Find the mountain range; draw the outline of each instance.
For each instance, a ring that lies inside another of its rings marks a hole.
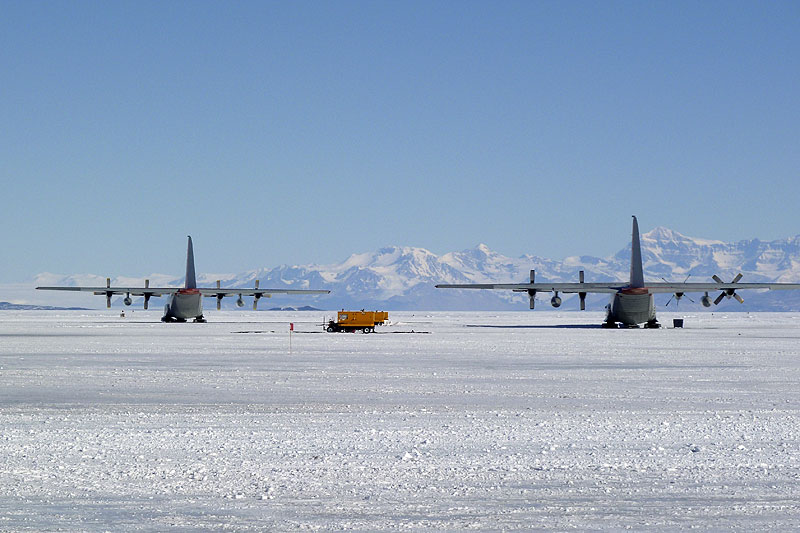
[[[282,288],[330,289],[331,295],[316,297],[291,297],[276,295],[261,304],[261,308],[310,305],[326,309],[357,308],[396,310],[522,310],[528,307],[527,295],[507,291],[434,289],[435,283],[503,283],[528,281],[530,269],[535,269],[537,281],[577,281],[579,270],[585,270],[585,281],[627,280],[630,266],[630,245],[610,257],[572,256],[559,261],[531,255],[512,258],[491,250],[488,246],[481,244],[472,249],[438,255],[422,248],[391,246],[372,252],[354,254],[341,263],[328,265],[283,266],[257,269],[230,275],[198,275],[198,285],[213,286],[218,278],[224,287],[252,287],[258,278],[261,287]],[[800,236],[768,242],[755,239],[733,243],[688,237],[670,229],[659,227],[641,235],[645,280],[692,281],[708,281],[714,273],[727,280],[742,272],[744,281],[800,282]],[[744,306],[731,299],[710,310],[767,311],[800,310],[800,291],[743,291]],[[105,277],[92,275],[61,275],[42,273],[35,280],[42,285],[105,285]],[[155,274],[149,277],[151,286],[180,286],[183,278]],[[604,295],[590,295],[587,299],[587,309],[602,309],[609,299]],[[700,294],[688,295],[695,303],[682,298],[679,309],[703,309],[699,302]],[[122,277],[111,280],[114,285],[143,285],[143,279]],[[576,295],[564,295],[561,311],[577,308]],[[549,309],[549,295],[542,294],[536,308]],[[670,295],[658,295],[656,303],[663,307]],[[228,298],[222,303],[226,308],[234,307],[234,299]],[[213,299],[208,299],[206,307],[213,305]],[[155,307],[159,303],[153,298],[151,305]]]

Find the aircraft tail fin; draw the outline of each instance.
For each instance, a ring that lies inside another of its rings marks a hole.
[[[188,236],[187,263],[186,261],[185,289],[193,288],[197,287],[196,283],[195,266],[194,261],[193,248],[191,236]]]
[[[639,288],[644,287],[644,283],[642,259],[638,224],[636,216],[633,217],[631,248],[630,286],[633,288]]]

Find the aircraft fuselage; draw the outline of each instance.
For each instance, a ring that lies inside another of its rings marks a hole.
[[[188,319],[192,319],[196,321],[204,321],[202,309],[202,296],[199,290],[195,288],[184,288],[175,293],[171,294],[164,310],[164,315],[161,320],[165,322],[172,322],[177,321],[182,322]]]
[[[607,306],[607,312],[606,323],[610,324],[618,322],[626,326],[635,326],[642,323],[656,325],[656,315],[654,299],[654,295],[645,288],[631,288],[629,289],[624,289],[612,295],[610,302]]]

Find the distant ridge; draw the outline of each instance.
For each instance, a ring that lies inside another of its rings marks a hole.
[[[88,308],[78,307],[67,307],[49,306],[39,305],[17,304],[2,301],[0,304],[0,310],[89,310]]]
[[[323,309],[368,308],[393,310],[527,310],[527,296],[507,291],[442,291],[434,288],[435,283],[487,283],[520,282],[528,279],[530,269],[536,269],[537,280],[577,281],[579,270],[586,270],[586,281],[625,280],[629,275],[630,245],[609,257],[573,256],[557,261],[529,254],[513,259],[492,250],[484,243],[474,248],[437,255],[425,249],[405,246],[388,246],[373,252],[353,254],[342,262],[328,265],[282,266],[252,270],[233,275],[199,275],[198,284],[212,287],[219,278],[225,287],[252,287],[258,278],[262,287],[272,287],[332,290],[331,294],[323,297],[294,297],[274,295],[269,304],[278,308],[308,305]],[[800,236],[768,242],[754,239],[734,243],[689,237],[667,228],[659,227],[641,235],[645,281],[683,281],[688,275],[691,281],[708,281],[714,273],[727,280],[742,272],[744,281],[800,282]],[[762,292],[748,291],[743,294],[745,305],[727,299],[709,311],[781,311],[800,310],[800,291]],[[63,276],[43,273],[37,281],[44,285],[68,285],[105,283],[105,277],[89,275]],[[602,309],[607,302],[607,297],[596,295],[586,300],[588,309]],[[160,275],[160,283],[181,287],[183,279]],[[680,304],[680,310],[705,310],[697,303],[693,304],[685,297]],[[578,308],[570,301],[576,295],[564,295],[564,303],[559,312]],[[549,295],[542,294],[539,309],[549,309]],[[658,295],[656,303],[663,307],[670,295]],[[142,279],[118,278],[129,284],[142,284]],[[227,308],[235,308],[233,298],[222,301]],[[697,295],[689,294],[698,303]],[[154,298],[150,306],[158,304]]]

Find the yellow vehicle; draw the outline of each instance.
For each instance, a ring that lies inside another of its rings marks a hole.
[[[376,311],[374,312],[375,318],[375,324],[378,325],[384,325],[385,323],[388,319],[388,312],[384,311]]]
[[[363,331],[363,333],[370,333],[374,331],[376,325],[383,325],[388,319],[388,312],[380,311],[346,311],[342,310],[337,313],[337,319],[328,321],[325,328],[327,332],[348,332]]]

